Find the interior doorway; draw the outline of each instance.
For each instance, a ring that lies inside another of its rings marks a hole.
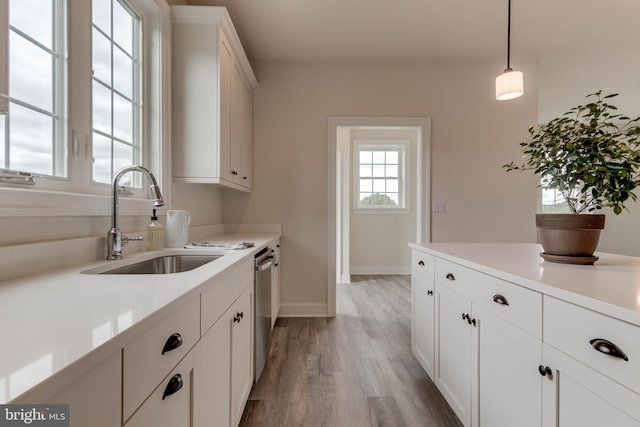
[[[337,283],[350,283],[350,274],[408,274],[409,264],[407,243],[411,241],[430,242],[429,194],[430,136],[430,118],[330,117],[328,131],[329,169],[328,206],[329,232],[327,286],[328,316],[335,316],[335,289]]]

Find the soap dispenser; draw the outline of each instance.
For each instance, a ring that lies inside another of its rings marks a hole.
[[[165,234],[163,225],[158,222],[158,218],[156,213],[156,209],[153,209],[153,214],[150,223],[146,226],[147,232],[147,242],[146,247],[148,251],[160,250],[164,248],[165,238]]]

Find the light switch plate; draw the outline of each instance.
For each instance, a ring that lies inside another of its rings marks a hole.
[[[446,212],[446,202],[443,200],[433,200],[432,203],[432,212],[435,213],[442,213]]]

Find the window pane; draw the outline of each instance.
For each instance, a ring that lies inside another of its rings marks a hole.
[[[361,165],[360,168],[360,172],[359,176],[362,177],[371,177],[372,175],[372,167],[369,165]]]
[[[9,12],[10,10],[10,25],[18,29],[40,43],[52,50],[53,18],[53,11],[52,0],[14,0],[10,2]]]
[[[93,31],[93,39],[92,44],[93,76],[108,85],[112,85],[111,78],[111,43],[104,35],[94,28]]]
[[[360,163],[363,164],[371,164],[372,162],[372,152],[370,151],[360,151]]]
[[[9,164],[9,168],[47,175],[53,175],[53,118],[12,103],[10,107],[10,137],[11,144]]]
[[[372,192],[373,190],[373,181],[370,179],[361,179],[360,182],[360,191],[363,192]]]
[[[114,136],[128,142],[133,142],[133,104],[129,101],[117,94],[114,94],[113,101],[114,99]]]
[[[385,176],[388,177],[398,177],[398,166],[396,165],[387,165],[386,168],[386,172]]]
[[[113,167],[114,173],[125,166],[130,165],[134,163],[133,158],[133,149],[131,146],[114,141],[113,158]],[[134,174],[128,173],[123,176],[120,182],[121,185],[129,187],[133,186],[133,180]]]
[[[398,164],[398,151],[387,151],[386,154],[386,163],[389,164]]]
[[[111,169],[111,139],[97,133],[93,133],[93,180],[102,183],[110,183],[112,178]]]
[[[391,205],[398,205],[399,203],[399,197],[398,193],[388,193],[386,194],[389,198],[389,199],[393,201],[393,203],[388,203]]]
[[[372,194],[370,193],[360,193],[360,205],[371,205]]]
[[[92,5],[92,17],[93,23],[103,30],[106,34],[111,35],[111,27],[110,23],[111,19],[111,0],[93,0]]]
[[[119,1],[114,0],[113,5],[113,38],[115,42],[131,55],[133,52],[133,19],[129,12],[121,5]]]
[[[373,154],[373,163],[378,164],[384,164],[385,162],[385,152],[383,151],[374,151]]]
[[[373,176],[376,177],[384,177],[385,175],[385,166],[383,165],[373,165]]]
[[[384,193],[385,191],[385,180],[383,179],[374,179],[373,182],[373,191],[375,192]]]
[[[26,103],[36,106],[50,112],[53,108],[53,88],[52,55],[12,31],[10,35],[10,95],[14,98]]]
[[[93,83],[93,128],[108,134],[111,134],[111,91],[95,81]]]
[[[387,179],[386,182],[386,191],[388,192],[392,192],[397,193],[398,191],[398,180],[394,179]]]
[[[133,91],[132,87],[133,83],[133,60],[117,47],[114,47],[114,68],[113,85],[114,89],[118,91],[127,97],[132,99]]]

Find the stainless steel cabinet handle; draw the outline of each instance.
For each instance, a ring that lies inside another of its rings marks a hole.
[[[618,358],[628,361],[629,359],[627,355],[617,346],[611,342],[605,339],[599,338],[594,339],[590,340],[590,344],[595,350],[607,355]]]
[[[493,296],[493,301],[497,303],[502,305],[509,306],[509,302],[508,301],[504,296],[500,294],[497,294]]]

